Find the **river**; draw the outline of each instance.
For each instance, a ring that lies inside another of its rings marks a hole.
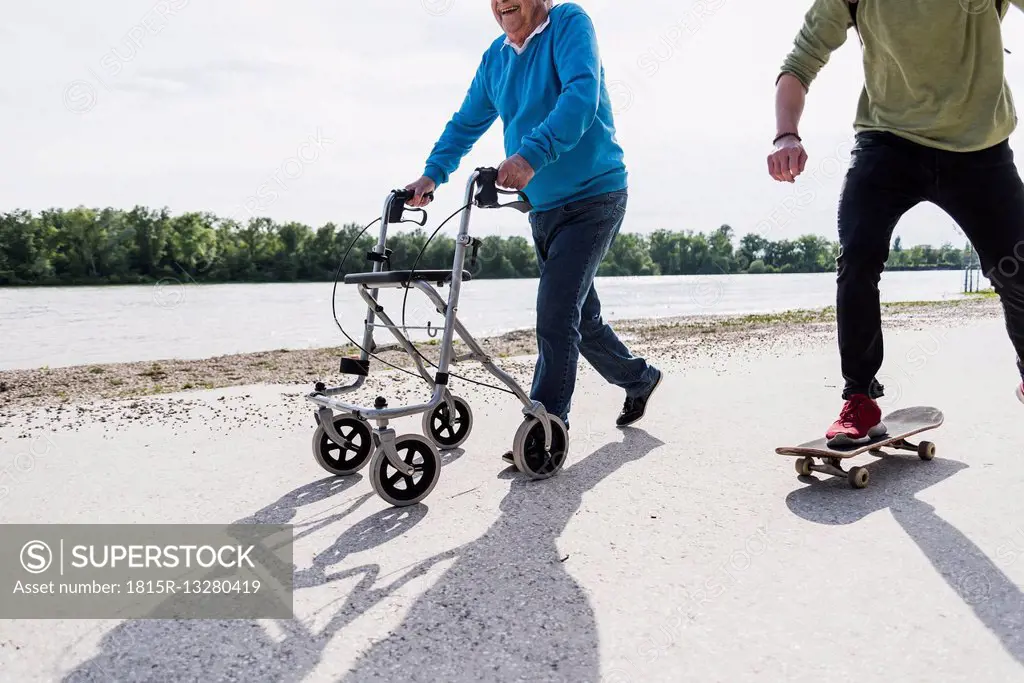
[[[335,324],[331,304],[333,283],[206,285],[166,281],[157,285],[102,287],[33,288],[0,288],[0,370],[170,359],[192,359],[247,352],[343,345],[346,341]],[[835,275],[825,274],[684,276],[598,278],[597,285],[606,320],[771,312],[834,305]],[[533,326],[537,280],[484,280],[465,283],[458,313],[470,332],[478,338]],[[881,285],[883,301],[941,300],[962,297],[962,271],[886,272]],[[349,334],[360,339],[365,308],[354,287],[338,286],[337,316]],[[410,292],[407,325],[444,324],[441,316],[427,305],[421,293]],[[385,308],[400,321],[401,295],[392,289],[381,292]],[[387,330],[378,330],[378,343],[394,341]]]

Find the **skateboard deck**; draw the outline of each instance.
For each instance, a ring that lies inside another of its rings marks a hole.
[[[917,406],[894,411],[881,418],[888,431],[884,435],[876,437],[865,443],[846,446],[829,446],[825,437],[794,446],[776,447],[776,453],[787,456],[799,456],[795,467],[800,475],[809,476],[813,470],[835,476],[846,477],[855,488],[865,488],[868,482],[868,471],[862,467],[855,467],[847,472],[840,467],[842,460],[866,453],[882,456],[884,447],[913,451],[923,460],[932,460],[935,454],[935,445],[924,440],[918,444],[911,444],[906,439],[911,436],[941,426],[944,421],[943,413],[935,407]],[[825,462],[821,465],[815,464],[815,458]]]

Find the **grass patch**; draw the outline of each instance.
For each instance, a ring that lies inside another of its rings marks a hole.
[[[834,324],[836,320],[836,310],[834,305],[821,309],[801,309],[771,313],[747,314],[715,320],[669,321],[648,326],[641,323],[635,330],[640,333],[689,332],[702,335],[724,332],[784,325]],[[932,309],[946,307],[957,307],[964,304],[964,300],[951,300],[894,302],[883,303],[881,309],[883,314],[896,314],[921,309]],[[975,298],[989,298],[996,295],[987,293],[978,293]]]
[[[104,368],[96,366],[89,368],[88,372],[92,374],[103,374],[107,371]]]
[[[140,373],[140,376],[144,376],[154,380],[161,379],[166,377],[166,372],[159,363],[153,363],[149,369]]]

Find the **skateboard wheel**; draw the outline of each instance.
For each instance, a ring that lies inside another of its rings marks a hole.
[[[848,473],[848,480],[852,487],[856,489],[862,489],[867,487],[870,478],[869,471],[863,467],[853,467]]]
[[[795,466],[796,472],[801,476],[811,476],[812,472],[811,467],[813,463],[813,459],[809,457],[804,457],[796,459]]]
[[[918,445],[918,454],[921,459],[927,461],[932,460],[935,456],[936,449],[935,444],[931,442],[923,441]]]

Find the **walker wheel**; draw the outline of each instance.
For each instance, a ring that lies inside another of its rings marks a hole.
[[[552,432],[551,450],[545,450],[544,427],[536,417],[530,417],[523,421],[516,433],[513,446],[513,460],[518,470],[535,480],[547,479],[554,476],[562,469],[568,454],[568,434],[563,422],[557,417],[549,416]]]
[[[935,457],[936,451],[936,447],[934,443],[926,441],[922,441],[918,447],[918,454],[921,460],[930,461]]]
[[[420,502],[430,494],[439,479],[441,466],[441,458],[435,446],[423,436],[412,434],[397,437],[394,445],[400,459],[413,467],[415,471],[412,476],[406,476],[401,473],[391,464],[382,448],[376,450],[371,461],[370,476],[373,489],[386,502],[397,507],[410,506]]]
[[[813,463],[813,458],[809,457],[804,457],[796,459],[795,469],[799,476],[811,476],[813,470],[810,468]]]
[[[361,470],[369,461],[373,448],[371,429],[367,421],[347,415],[339,415],[334,418],[334,428],[346,441],[342,444],[335,444],[325,432],[322,424],[318,426],[313,435],[312,446],[314,456],[318,464],[327,471],[337,476],[349,476]]]
[[[863,489],[867,487],[870,478],[869,471],[863,467],[853,467],[848,473],[848,480],[852,487],[856,489]]]
[[[422,432],[431,439],[441,451],[452,450],[463,444],[469,436],[473,425],[473,414],[467,402],[459,397],[453,397],[453,402],[455,406],[455,416],[451,415],[447,402],[442,402],[431,412],[423,414]]]

